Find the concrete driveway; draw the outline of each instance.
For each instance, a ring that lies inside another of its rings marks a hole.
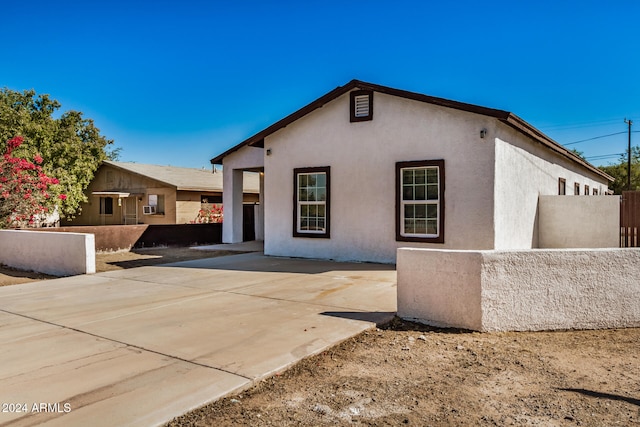
[[[396,310],[396,274],[393,266],[265,257],[260,254],[253,253],[59,279],[0,288],[0,425],[103,426],[143,426],[158,425],[199,406],[250,386],[256,381],[283,370],[300,359],[318,352],[392,317]]]

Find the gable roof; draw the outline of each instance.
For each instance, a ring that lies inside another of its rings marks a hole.
[[[509,112],[450,100],[365,82],[354,79],[343,86],[340,86],[293,113],[252,136],[210,160],[212,164],[222,164],[223,158],[245,146],[264,147],[264,138],[272,134],[344,94],[354,89],[363,89],[436,105],[491,117],[495,118],[555,152],[584,167],[596,174],[610,181],[615,179],[590,163],[584,160],[517,116]]]
[[[223,185],[223,172],[213,173],[209,170],[169,166],[143,164],[128,162],[104,161],[104,163],[124,171],[132,173],[152,179],[182,191],[214,191],[218,192],[222,191]],[[251,193],[259,193],[259,179],[257,174],[245,174],[244,185],[244,191]]]

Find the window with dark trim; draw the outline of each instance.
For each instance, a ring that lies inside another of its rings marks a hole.
[[[350,122],[371,121],[373,117],[373,91],[366,90],[350,91]]]
[[[109,197],[100,197],[100,203],[99,214],[102,215],[113,215],[113,198]]]
[[[309,168],[298,168],[294,169],[294,192],[293,233],[294,237],[330,238],[330,167],[311,167]]]
[[[578,183],[574,183],[574,195],[580,195],[580,184]]]
[[[595,188],[592,189],[592,194],[594,195],[598,195],[598,190]]]
[[[558,183],[558,194],[561,195],[566,195],[566,179],[562,178],[559,178]]]
[[[584,190],[584,195],[589,195],[589,186],[587,185],[585,185]]]
[[[444,160],[425,160],[419,161],[400,162],[396,163],[396,240],[401,241],[435,243],[444,243],[444,219],[445,207],[444,203],[445,185],[445,173]]]

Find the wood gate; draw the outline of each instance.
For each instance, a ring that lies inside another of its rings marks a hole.
[[[620,215],[621,233],[621,247],[640,247],[640,238],[639,234],[640,226],[640,191],[623,191],[622,198]]]

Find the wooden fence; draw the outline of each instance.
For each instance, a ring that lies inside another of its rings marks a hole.
[[[640,238],[639,234],[640,226],[640,191],[624,191],[622,194],[620,215],[621,233],[621,247],[640,247]]]

